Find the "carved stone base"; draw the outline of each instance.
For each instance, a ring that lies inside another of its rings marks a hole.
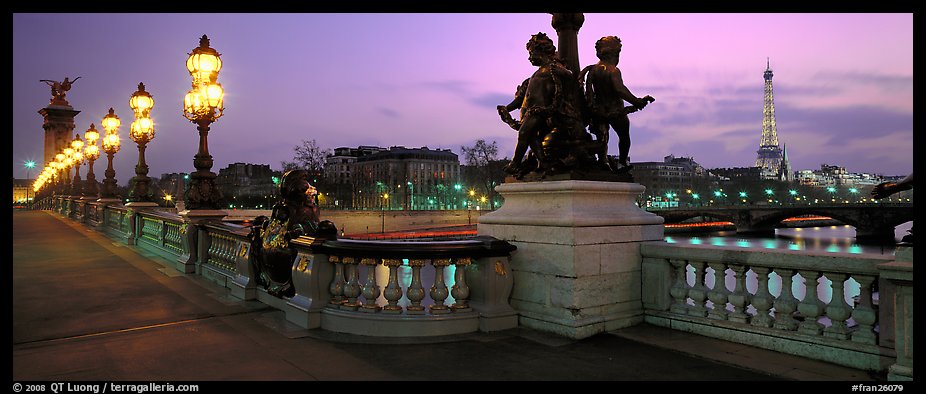
[[[565,181],[505,183],[495,189],[505,197],[505,204],[497,211],[481,216],[477,227],[478,235],[489,235],[514,244],[519,249],[512,255],[511,268],[514,286],[510,304],[519,312],[521,325],[577,339],[639,323],[643,320],[641,292],[642,258],[640,252],[640,242],[663,240],[663,218],[642,210],[633,203],[645,189],[642,185],[630,183],[569,180]]]

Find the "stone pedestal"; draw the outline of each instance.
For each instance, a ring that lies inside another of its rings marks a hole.
[[[178,212],[178,215],[182,217],[183,223],[181,228],[184,233],[183,240],[183,251],[176,263],[176,269],[181,272],[186,273],[195,273],[198,263],[199,256],[205,256],[205,249],[201,254],[198,248],[200,244],[197,239],[205,239],[205,234],[200,235],[202,225],[209,222],[219,222],[228,214],[222,210],[183,210]]]
[[[897,358],[895,363],[889,367],[888,380],[897,381],[913,381],[913,337],[914,333],[913,318],[914,305],[913,290],[913,246],[898,246],[895,252],[896,261],[878,265],[881,278],[891,282],[894,286],[893,296],[888,299],[880,298],[881,305],[889,304],[890,308],[893,312],[892,318],[894,331],[894,347]]]
[[[478,235],[488,235],[514,244],[518,249],[512,256],[511,266],[514,286],[510,304],[518,311],[520,325],[578,339],[640,323],[643,319],[641,280],[641,242],[663,240],[663,219],[636,206],[634,201],[645,189],[642,185],[630,183],[565,180],[561,181],[508,183],[499,186],[495,189],[505,197],[505,204],[498,210],[480,217],[477,229]]]

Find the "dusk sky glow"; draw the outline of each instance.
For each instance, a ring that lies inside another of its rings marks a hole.
[[[113,162],[120,186],[132,177],[139,154],[127,131],[133,115],[127,101],[141,81],[154,98],[155,137],[145,152],[150,175],[192,171],[198,140],[196,127],[182,116],[182,99],[192,83],[184,61],[204,33],[222,56],[223,68],[218,79],[226,91],[224,116],[210,126],[209,149],[215,161],[213,173],[235,162],[266,164],[279,171],[281,161],[293,159],[293,147],[304,139],[315,139],[322,148],[365,145],[448,148],[460,155],[460,147],[482,139],[498,141],[500,157],[512,156],[517,133],[501,122],[494,107],[511,102],[516,86],[536,69],[528,63],[525,44],[533,33],[544,32],[556,40],[550,14],[78,14],[13,14],[13,177],[26,178],[25,161],[35,160],[34,178],[43,166],[43,118],[37,111],[49,104],[50,88],[40,79],[80,78],[66,96],[78,112],[75,131],[82,135],[92,122],[98,127],[111,106],[121,119],[122,148]],[[906,176],[913,167],[913,14],[587,14],[578,38],[581,67],[597,62],[593,45],[601,36],[616,35],[624,41],[620,65],[626,85],[638,96],[653,95],[657,101],[631,116],[631,161],[660,161],[667,155],[690,157],[707,168],[754,166],[762,128],[763,74],[768,58],[773,71],[778,135],[794,169],[819,169],[821,164],[841,165],[850,171]],[[95,164],[96,179],[102,180],[106,155]],[[617,153],[617,138],[611,134],[610,153]]]

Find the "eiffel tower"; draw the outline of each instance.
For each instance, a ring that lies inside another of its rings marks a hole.
[[[778,178],[780,168],[782,159],[782,151],[778,143],[777,129],[776,125],[774,103],[772,80],[773,74],[770,68],[770,62],[767,58],[767,68],[764,73],[764,104],[762,130],[760,145],[757,155],[755,166],[760,168],[761,179],[774,179]]]

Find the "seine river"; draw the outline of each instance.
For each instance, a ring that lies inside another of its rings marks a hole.
[[[738,235],[733,231],[719,231],[707,233],[677,233],[664,236],[667,243],[709,245],[731,247],[816,251],[859,254],[894,254],[895,244],[860,243],[856,240],[854,227],[847,225],[829,226],[775,229],[775,237],[754,237]],[[816,291],[822,301],[828,303],[832,298],[831,282],[824,277],[820,277]],[[851,278],[845,282],[845,301],[852,306],[855,297],[859,295],[859,284]],[[777,298],[781,291],[781,278],[774,272],[769,275],[769,292]],[[895,241],[899,242],[912,226],[912,221],[895,227]],[[792,286],[792,293],[799,299],[803,299],[807,289],[796,278]],[[754,294],[757,286],[755,274],[750,271],[746,277],[746,289]],[[713,288],[713,270],[708,268],[709,274],[705,276],[706,286]],[[733,275],[725,275],[726,288],[731,289],[735,286]],[[694,272],[689,269],[687,277],[689,285],[693,285],[695,280]],[[822,318],[821,323],[829,325],[827,318]],[[754,308],[749,306],[749,314],[755,314]],[[876,303],[879,296],[876,292],[873,296]]]
[[[893,254],[894,248],[892,244],[883,245],[875,243],[860,243],[855,238],[855,227],[847,225],[795,228],[776,228],[774,237],[749,236],[737,235],[735,231],[720,231],[705,233],[682,233],[666,234],[665,239],[668,243],[709,245],[734,247],[818,251],[838,253],[854,253]],[[895,227],[895,240],[899,241],[912,226],[912,221]]]

